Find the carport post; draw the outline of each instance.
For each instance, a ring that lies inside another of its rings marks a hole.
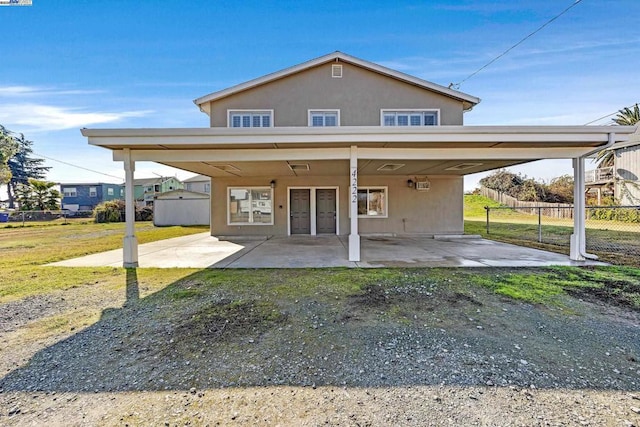
[[[584,222],[585,210],[584,181],[584,157],[573,158],[574,180],[574,220],[573,233],[570,239],[570,260],[583,261],[586,259],[583,255],[585,247],[585,220]]]
[[[358,165],[357,146],[351,146],[350,149],[350,206],[350,219],[349,252],[349,261],[356,262],[360,262],[360,237],[358,233]]]
[[[135,232],[135,211],[134,188],[134,180],[135,162],[131,158],[131,153],[129,148],[123,148],[124,159],[125,179],[125,218],[126,224],[125,235],[123,243],[123,266],[126,268],[138,267],[138,244]]]

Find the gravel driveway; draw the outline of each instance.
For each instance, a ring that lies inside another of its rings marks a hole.
[[[416,274],[399,283],[373,283],[356,293],[340,293],[319,289],[302,296],[284,297],[275,286],[258,293],[187,279],[146,298],[103,309],[99,322],[48,342],[30,344],[33,357],[19,367],[3,365],[7,373],[0,381],[0,425],[159,425],[552,425],[640,425],[640,313],[619,307],[567,297],[559,307],[534,306],[495,295],[483,288],[432,282]],[[0,320],[9,310],[17,316],[2,332],[8,334],[27,323],[18,317],[40,305],[49,316],[58,302],[67,309],[75,291],[70,289],[63,300],[57,295],[0,306]],[[2,348],[2,357],[26,350]]]

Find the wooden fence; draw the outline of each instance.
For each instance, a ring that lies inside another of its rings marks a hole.
[[[480,186],[480,194],[496,201],[503,205],[513,208],[522,213],[534,215],[538,215],[539,213],[543,216],[547,217],[563,219],[573,219],[573,204],[559,203],[534,202],[520,201],[513,197],[495,190]]]

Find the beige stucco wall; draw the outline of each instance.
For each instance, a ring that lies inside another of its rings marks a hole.
[[[440,125],[463,125],[463,107],[462,102],[350,64],[343,63],[343,78],[331,78],[331,63],[327,63],[287,77],[219,100],[211,103],[211,117],[210,122],[212,127],[227,127],[227,109],[274,109],[274,126],[308,126],[308,109],[340,109],[340,126],[380,126],[380,109],[440,109]]]
[[[211,229],[212,235],[232,236],[253,235],[288,235],[288,222],[287,195],[289,187],[339,187],[339,231],[341,235],[349,234],[350,228],[348,196],[348,179],[344,177],[311,177],[305,178],[283,177],[266,177],[262,178],[248,178],[212,179],[211,211],[212,215]],[[373,186],[388,186],[388,218],[361,218],[359,222],[360,234],[376,234],[380,233],[399,234],[463,234],[463,177],[430,176],[431,190],[426,192],[420,192],[407,187],[407,176],[359,176],[360,187]],[[267,186],[273,178],[277,183],[274,192],[274,225],[227,225],[227,186]]]

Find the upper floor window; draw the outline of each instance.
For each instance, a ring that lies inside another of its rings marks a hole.
[[[209,183],[205,183],[204,186],[204,192],[206,193],[210,193],[210,185]]]
[[[382,126],[435,126],[439,125],[439,110],[381,110],[381,121]]]
[[[239,128],[266,127],[273,127],[273,110],[228,110],[228,127]]]
[[[309,126],[316,127],[331,127],[340,125],[339,114],[339,110],[309,110],[309,115],[308,122]]]
[[[77,197],[77,191],[75,187],[65,187],[67,188],[63,188],[63,197]]]
[[[90,187],[89,190],[89,197],[97,197],[97,188],[95,187]]]
[[[107,195],[112,196],[114,195],[114,189],[112,188],[107,188]]]

